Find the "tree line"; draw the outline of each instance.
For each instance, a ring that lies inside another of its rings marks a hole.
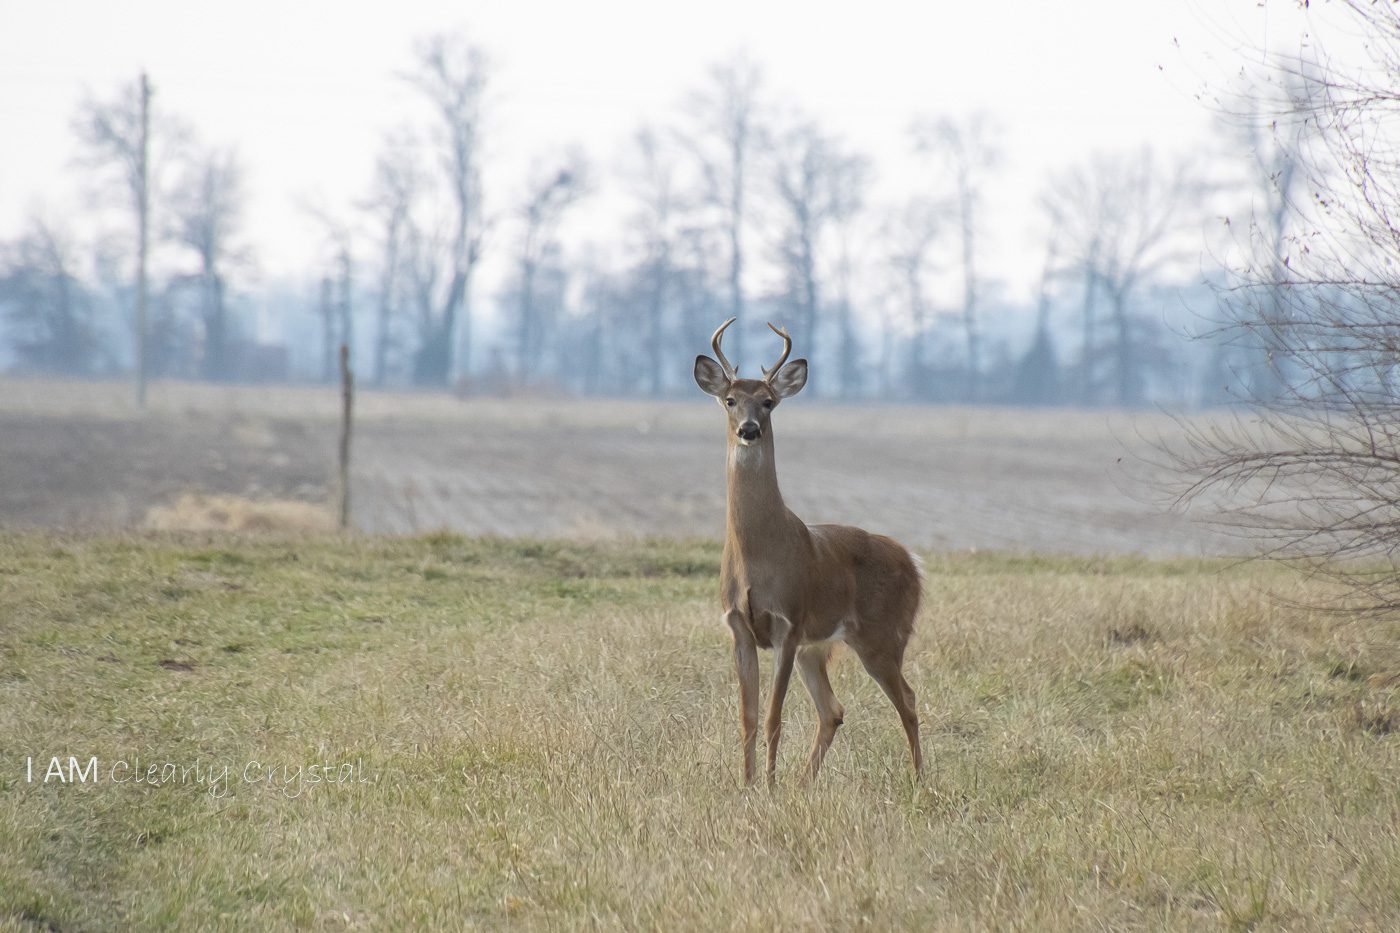
[[[84,180],[118,199],[123,225],[85,241],[53,218],[33,217],[20,237],[0,245],[0,308],[16,368],[85,375],[138,369],[153,376],[228,380],[334,378],[336,346],[348,342],[369,385],[453,387],[463,392],[664,395],[688,390],[689,359],[719,321],[735,315],[734,357],[742,361],[768,319],[784,321],[822,373],[821,391],[839,397],[983,403],[1114,405],[1218,402],[1232,381],[1267,379],[1269,367],[1215,334],[1185,340],[1192,317],[1207,318],[1229,273],[1225,263],[1203,262],[1212,223],[1233,194],[1276,191],[1279,166],[1261,159],[1262,141],[1236,137],[1235,158],[1256,160],[1252,183],[1220,184],[1217,160],[1164,156],[1145,147],[1095,155],[1049,178],[1025,218],[1043,231],[1038,290],[1029,309],[1007,297],[1008,285],[984,273],[989,244],[1024,233],[993,229],[986,204],[1003,168],[1002,126],[989,114],[913,118],[906,137],[926,183],[886,204],[877,198],[874,160],[793,102],[776,99],[758,62],[739,54],[711,66],[663,124],[637,127],[620,165],[599,166],[577,147],[541,154],[514,203],[503,198],[485,157],[496,73],[487,52],[457,33],[420,40],[402,77],[424,106],[424,120],[385,130],[362,197],[339,208],[311,210],[326,240],[325,263],[308,272],[287,329],[315,334],[315,351],[261,342],[249,323],[247,282],[256,249],[245,232],[246,185],[236,149],[205,144],[188,122],[164,111],[142,81],[81,105],[73,123]],[[611,183],[628,207],[620,229],[610,238],[563,237],[569,217]],[[483,294],[478,273],[487,254],[510,270],[494,293]],[[159,261],[146,270],[146,238]]]

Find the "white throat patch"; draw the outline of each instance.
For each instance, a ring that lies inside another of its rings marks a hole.
[[[763,460],[763,451],[761,446],[756,443],[749,444],[735,443],[730,450],[730,467],[749,469],[762,465]]]

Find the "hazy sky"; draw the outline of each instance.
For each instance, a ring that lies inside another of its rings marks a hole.
[[[1083,0],[1077,3],[748,2],[660,3],[650,0],[465,3],[406,0],[365,6],[307,0],[231,3],[0,0],[0,237],[12,236],[33,209],[60,217],[81,203],[82,178],[73,164],[72,114],[85,91],[103,95],[147,68],[156,89],[158,106],[187,117],[209,142],[236,145],[249,172],[248,232],[262,275],[305,275],[317,252],[317,230],[298,203],[346,206],[366,190],[381,133],[416,114],[413,92],[395,77],[410,62],[413,39],[433,30],[463,28],[491,53],[497,65],[487,181],[491,210],[510,205],[534,157],[576,142],[604,166],[603,183],[640,121],[665,121],[710,63],[741,48],[765,65],[772,91],[803,106],[877,161],[884,198],[926,185],[929,179],[909,157],[906,130],[914,114],[960,114],[983,107],[998,114],[1004,127],[1007,158],[994,199],[991,271],[1026,289],[1038,265],[1035,199],[1046,173],[1101,148],[1132,148],[1146,141],[1172,151],[1201,147],[1213,131],[1207,109],[1194,97],[1203,80],[1220,79],[1243,44],[1297,46],[1300,16],[1290,1],[1261,6],[1254,0]],[[615,218],[599,205],[577,217],[569,234],[613,239]]]

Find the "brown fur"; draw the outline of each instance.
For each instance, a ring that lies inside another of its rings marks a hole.
[[[734,637],[736,670],[739,675],[745,782],[754,780],[758,690],[756,648],[775,650],[774,681],[767,718],[769,781],[774,779],[783,699],[795,661],[819,714],[818,734],[807,767],[813,778],[844,714],[830,687],[826,666],[833,640],[845,640],[896,706],[906,731],[915,772],[922,768],[913,693],[902,673],[903,652],[912,633],[921,595],[921,575],[909,551],[891,538],[844,525],[806,525],[785,506],[777,482],[770,414],[782,397],[794,394],[805,384],[806,361],[798,360],[763,381],[733,377],[705,356],[696,362],[696,381],[725,407],[728,416],[726,533],[721,566],[721,605]],[[741,441],[739,429],[757,424],[760,436]]]

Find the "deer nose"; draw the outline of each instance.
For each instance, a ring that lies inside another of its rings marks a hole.
[[[759,438],[760,434],[760,429],[757,423],[752,421],[745,421],[738,426],[737,433],[738,437],[744,440],[754,440]]]

